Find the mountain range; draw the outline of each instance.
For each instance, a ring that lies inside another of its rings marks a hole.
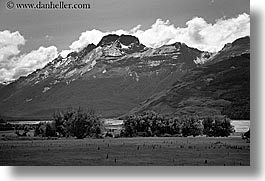
[[[111,34],[103,37],[97,45],[90,44],[78,52],[69,53],[66,58],[59,56],[41,69],[35,71],[29,75],[18,79],[8,84],[0,84],[0,115],[16,117],[37,118],[51,118],[54,111],[72,107],[87,107],[95,109],[101,116],[107,118],[118,117],[147,110],[153,110],[162,114],[171,114],[175,115],[190,114],[206,115],[211,114],[225,114],[232,118],[249,119],[250,75],[250,37],[244,37],[225,45],[223,49],[216,53],[206,52],[190,47],[183,43],[177,42],[170,45],[165,45],[158,48],[150,48],[140,43],[139,38],[129,35],[119,35]]]

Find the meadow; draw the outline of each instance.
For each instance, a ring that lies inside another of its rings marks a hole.
[[[0,140],[0,165],[77,165],[110,166],[120,166],[124,165],[133,166],[154,166],[158,165],[163,166],[250,166],[250,144],[239,137],[231,136],[226,138],[195,137],[154,137],[118,138],[92,139],[88,138],[82,139],[66,138],[51,140],[40,140],[36,139],[28,140]]]

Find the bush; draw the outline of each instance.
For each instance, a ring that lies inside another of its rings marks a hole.
[[[207,117],[203,119],[203,123],[204,129],[203,133],[207,136],[212,137],[212,136],[217,137],[226,137],[230,135],[230,134],[234,132],[233,126],[231,124],[230,120],[227,118],[223,116],[217,116],[215,117]]]
[[[196,137],[194,136],[202,135],[203,131],[203,127],[200,120],[196,117],[192,117],[194,116],[190,117],[183,117],[182,120],[182,124],[181,128],[182,132],[182,136],[186,137],[187,136],[191,136]]]
[[[242,135],[242,139],[250,139],[250,128],[248,131],[243,134]]]
[[[56,131],[59,135],[60,136],[64,136],[68,137],[69,136],[73,136],[79,139],[81,139],[87,136],[95,137],[99,137],[101,133],[101,124],[93,109],[89,109],[85,112],[82,108],[74,109],[70,108],[63,112],[57,112],[53,115],[55,123]]]
[[[55,137],[56,135],[56,131],[55,124],[54,122],[50,123],[49,122],[45,122],[43,123],[39,123],[36,127],[34,132],[34,136],[50,137]]]

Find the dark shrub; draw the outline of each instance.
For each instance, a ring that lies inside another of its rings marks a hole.
[[[186,137],[187,136],[191,136],[196,137],[194,136],[202,135],[203,131],[203,127],[200,120],[196,117],[190,116],[192,117],[183,117],[182,120],[182,124],[181,128],[182,132],[182,136]]]
[[[67,137],[71,135],[79,139],[81,139],[87,136],[96,137],[100,137],[101,132],[101,128],[102,126],[99,119],[96,115],[94,110],[93,109],[89,109],[85,112],[82,108],[74,109],[70,108],[63,112],[57,112],[53,115],[55,122],[56,132],[61,136],[65,136]]]
[[[207,136],[212,137],[212,136],[217,137],[226,137],[230,135],[234,130],[232,125],[231,124],[229,119],[223,116],[216,116],[214,117],[209,117],[203,118],[203,125],[204,129],[203,133]]]
[[[53,122],[51,123],[45,122],[41,123],[39,123],[36,127],[34,132],[34,136],[50,137],[54,137],[56,136],[56,132],[55,123]]]
[[[248,131],[243,134],[242,135],[242,139],[250,139],[250,128]]]

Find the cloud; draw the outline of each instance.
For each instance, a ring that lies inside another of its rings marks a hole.
[[[49,47],[41,47],[37,50],[34,50],[27,54],[23,54],[19,56],[13,57],[5,62],[5,64],[1,64],[0,69],[0,82],[14,80],[20,77],[21,76],[25,76],[31,73],[37,69],[44,67],[47,63],[51,61],[58,56],[57,48],[55,46],[51,46]]]
[[[39,68],[41,68],[47,64],[48,62],[52,60],[58,56],[57,48],[55,46],[45,47],[41,47],[26,54],[19,55],[20,51],[18,47],[25,44],[25,40],[23,36],[19,32],[15,32],[11,33],[11,32],[6,30],[1,32],[0,33],[0,82],[8,81],[16,79],[21,76],[25,76],[29,74]]]
[[[92,43],[97,44],[106,33],[104,33],[98,30],[92,29],[94,30],[82,32],[81,35],[78,40],[73,42],[69,47],[71,50],[79,50]]]
[[[102,38],[104,36],[108,34],[115,34],[119,35],[124,34],[129,34],[129,32],[128,31],[120,29],[121,30],[117,30],[110,32],[104,32],[94,29],[90,31],[88,30],[84,32],[82,32],[78,40],[75,41],[69,46],[70,50],[64,50],[60,53],[61,55],[61,53],[65,55],[66,52],[76,51],[80,50],[85,47],[89,44],[93,44],[97,45]],[[131,32],[133,32],[137,30],[137,28],[139,28],[140,24],[130,31]]]
[[[213,24],[209,23],[201,17],[196,17],[186,22],[186,27],[177,27],[168,20],[157,19],[153,25],[149,29],[141,30],[141,25],[138,25],[133,28],[129,30],[118,30],[110,32],[103,32],[95,29],[81,33],[81,35],[78,40],[73,42],[69,47],[71,51],[76,51],[81,49],[91,43],[97,44],[101,39],[104,35],[112,33],[119,34],[128,34],[133,35],[139,38],[140,42],[149,47],[156,48],[166,44],[171,44],[176,42],[180,42],[185,43],[189,46],[197,48],[201,50],[207,51],[211,51],[211,52],[220,50],[226,43],[231,42],[240,37],[250,35],[250,18],[248,14],[244,13],[234,18],[227,19],[223,18],[219,19]]]
[[[93,43],[93,44],[97,45],[99,43],[103,36],[107,35],[108,34],[115,34],[119,35],[126,34],[132,34],[136,32],[142,26],[140,25],[139,25],[128,31],[122,29],[108,32],[104,32],[94,29],[92,30],[88,30],[84,32],[82,32],[78,40],[74,41],[69,47],[71,49],[66,50],[62,50],[59,54],[64,58],[71,52],[76,51],[78,51],[82,49],[88,45]]]
[[[62,50],[59,54],[64,58],[66,58],[68,54],[74,51],[75,50]]]
[[[24,54],[20,56],[15,58],[12,60],[14,63],[14,70],[13,68],[14,73],[12,78],[15,79],[23,75],[25,76],[29,74],[37,69],[44,67],[46,64],[54,59],[58,56],[57,48],[55,46],[51,46],[46,48],[41,46],[38,50],[34,50],[27,54]]]
[[[176,27],[168,21],[164,21],[159,19],[152,25],[150,29],[144,30],[146,31],[139,30],[134,33],[140,40],[144,45],[155,48],[165,44],[171,44],[175,42],[181,42],[185,43],[189,46],[197,48],[201,50],[208,51],[219,51],[226,43],[231,42],[241,37],[245,36],[250,35],[250,19],[249,15],[244,13],[245,14],[238,15],[238,17],[227,19],[218,19],[214,24],[208,23],[204,19],[200,17],[196,17],[186,22],[186,27],[180,28],[181,27]]]
[[[133,35],[137,36],[139,38],[140,42],[146,45],[146,46],[156,48],[168,43],[172,38],[175,38],[175,31],[177,30],[172,23],[171,25],[169,21],[170,20],[164,21],[160,19],[157,19],[155,23],[149,29],[145,30],[146,31],[140,30],[136,31]]]
[[[241,37],[245,36],[250,35],[250,19],[249,15],[244,13],[235,18],[225,19],[221,19],[217,20],[214,24],[207,23],[203,18],[194,18],[186,23],[187,27],[182,29],[178,32],[176,32],[176,37],[170,42],[179,40],[185,43],[190,46],[195,47],[202,50],[209,51],[219,51],[226,43],[231,42]]]
[[[6,30],[4,31],[0,31],[0,66],[8,57],[16,55],[20,53],[19,49],[19,45],[20,46],[25,44],[25,40],[23,36],[17,31],[12,33],[10,31]]]

